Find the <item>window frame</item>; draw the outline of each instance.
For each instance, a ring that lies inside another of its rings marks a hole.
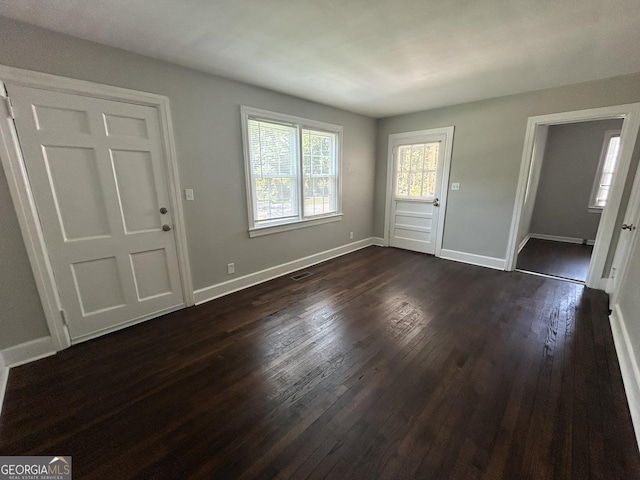
[[[342,178],[343,126],[286,114],[241,105],[242,134],[247,204],[248,211],[249,237],[254,237],[287,231],[341,220],[343,216],[342,207]],[[281,124],[298,127],[296,149],[298,157],[297,171],[298,205],[298,217],[293,219],[281,219],[256,225],[254,207],[254,201],[255,195],[250,156],[248,123],[250,119]],[[302,150],[302,129],[315,130],[335,134],[336,138],[335,152],[336,192],[336,212],[305,217],[304,212],[304,178],[303,168],[304,156]]]
[[[601,186],[604,168],[612,138],[617,137],[621,137],[621,129],[606,130],[604,137],[598,166],[590,194],[588,206],[588,211],[592,213],[601,213],[607,205],[601,206],[596,204],[597,196]],[[617,162],[621,153],[618,150],[618,158],[616,160],[616,164],[614,168],[614,177],[617,167]]]

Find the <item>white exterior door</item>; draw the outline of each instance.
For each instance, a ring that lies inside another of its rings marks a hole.
[[[441,193],[443,185],[443,162],[445,151],[444,145],[446,138],[442,133],[397,139],[392,146],[393,152],[393,179],[389,228],[389,246],[435,255],[438,227],[440,202],[442,197]]]
[[[178,264],[177,252],[169,201],[167,175],[157,110],[152,107],[6,84],[14,108],[16,128],[64,314],[72,340],[81,340],[135,321],[152,317],[185,305]]]

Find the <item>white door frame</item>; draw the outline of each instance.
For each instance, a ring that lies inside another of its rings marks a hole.
[[[47,248],[41,228],[17,134],[5,96],[3,81],[18,84],[23,86],[153,107],[157,110],[166,165],[170,204],[173,213],[174,229],[183,295],[187,306],[195,305],[187,245],[176,152],[168,97],[121,88],[0,65],[0,94],[3,98],[1,102],[5,115],[0,116],[0,159],[3,166],[42,304],[49,329],[55,346],[59,351],[72,345],[70,336],[62,316],[57,287],[48,255]]]
[[[532,171],[536,169],[532,164],[536,134],[539,127],[613,118],[623,118],[619,159],[608,200],[602,214],[590,264],[586,285],[592,288],[603,289],[601,278],[613,235],[613,231],[620,205],[640,125],[640,103],[620,105],[529,117],[525,137],[523,153],[507,252],[507,271],[513,271],[516,263],[518,234],[527,185]]]
[[[385,202],[384,246],[389,247],[390,237],[391,205],[393,196],[394,171],[394,158],[393,145],[395,141],[415,136],[436,135],[445,135],[445,149],[443,159],[442,186],[441,188],[440,205],[438,213],[438,224],[436,233],[435,252],[435,257],[440,257],[441,253],[446,210],[446,206],[449,182],[454,126],[445,127],[423,130],[390,134],[388,138],[387,184]]]

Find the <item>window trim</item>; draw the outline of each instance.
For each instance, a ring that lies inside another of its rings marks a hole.
[[[588,210],[591,213],[602,213],[602,212],[606,206],[600,206],[596,205],[596,198],[601,185],[602,177],[605,163],[609,149],[609,146],[613,137],[621,137],[621,129],[614,129],[612,130],[607,130],[605,133],[600,155],[598,166],[589,199]],[[618,151],[618,158],[620,154]]]
[[[343,215],[342,208],[342,177],[343,127],[338,125],[241,105],[242,140],[243,146],[246,192],[249,233],[250,238],[342,220]],[[336,212],[325,214],[304,217],[304,197],[300,195],[300,214],[295,220],[276,220],[267,224],[256,225],[254,218],[254,192],[251,171],[248,130],[248,122],[249,118],[274,123],[279,123],[290,126],[295,125],[300,127],[298,151],[300,172],[297,187],[302,190],[304,176],[302,170],[301,135],[302,129],[315,129],[335,134],[337,138],[336,143],[336,155],[337,159],[336,174]]]

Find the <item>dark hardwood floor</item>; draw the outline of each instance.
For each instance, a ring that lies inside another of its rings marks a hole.
[[[49,358],[11,370],[4,409],[0,421],[0,455],[72,455],[75,479],[148,478],[439,479],[443,478],[534,479],[640,479],[640,460],[608,321],[606,294],[576,284],[517,273],[505,273],[400,250],[371,247],[308,269],[314,275],[297,282],[285,277],[73,347]]]
[[[586,281],[593,248],[592,246],[531,238],[519,254],[517,261],[517,268],[526,271],[540,273],[583,282]]]

